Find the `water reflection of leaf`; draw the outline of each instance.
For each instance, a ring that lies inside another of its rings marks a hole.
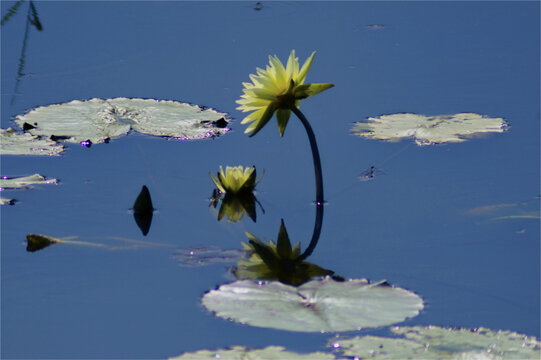
[[[125,135],[131,130],[150,135],[169,137],[185,140],[213,138],[228,132],[226,114],[211,109],[176,101],[145,99],[113,98],[115,99],[93,99],[85,101],[76,100],[66,103],[39,107],[32,110],[23,115],[18,115],[15,120],[21,127],[26,123],[35,124],[34,128],[28,130],[31,134],[59,138],[68,142],[79,143],[89,141],[94,144],[104,142]]]
[[[370,283],[365,279],[355,279],[339,282],[328,277],[321,280],[313,280],[297,287],[274,281],[265,282],[261,281],[241,280],[222,285],[218,289],[207,292],[201,300],[204,307],[219,317],[254,326],[301,332],[337,332],[357,330],[365,328],[385,326],[396,323],[417,315],[423,307],[423,301],[418,295],[403,289],[391,286],[385,282]]]
[[[506,359],[512,360],[519,359],[539,359],[541,355],[541,344],[536,338],[508,331],[495,331],[484,328],[471,329],[451,328],[444,328],[436,326],[430,326],[424,327],[419,326],[415,327],[395,327],[391,328],[394,334],[404,336],[399,338],[368,336],[356,337],[349,339],[332,339],[327,345],[333,348],[343,356],[359,358],[382,359]]]
[[[11,127],[5,130],[0,128],[0,155],[32,155],[59,156],[64,150],[64,146],[58,144],[54,141],[34,136],[28,133],[17,133]]]
[[[214,360],[218,359],[239,360],[276,360],[280,359],[295,360],[332,360],[336,358],[331,354],[320,352],[315,352],[303,354],[288,351],[284,348],[280,346],[271,346],[261,349],[249,349],[243,346],[234,346],[227,349],[209,350],[200,350],[196,352],[180,354],[180,356],[169,358],[169,360]]]
[[[263,242],[250,233],[246,233],[250,243],[242,243],[243,247],[250,255],[247,259],[241,259],[237,265],[233,272],[238,279],[250,279],[277,280],[290,285],[296,286],[300,285],[313,278],[334,275],[333,271],[322,268],[316,265],[300,259],[300,243],[295,244],[292,248],[283,220],[282,219],[277,242],[267,241]]]
[[[468,137],[489,133],[501,133],[507,130],[507,123],[501,118],[491,118],[481,115],[473,113],[463,113],[448,115],[427,116],[409,113],[400,113],[398,114],[385,115],[378,117],[370,117],[365,121],[355,123],[351,130],[352,134],[371,139],[375,139],[389,141],[398,141],[408,138],[414,138],[417,145],[429,145],[453,142],[463,142]]]

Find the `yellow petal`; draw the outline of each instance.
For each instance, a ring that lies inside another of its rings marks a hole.
[[[314,57],[316,53],[316,51],[315,50],[305,62],[302,67],[300,71],[296,82],[299,84],[303,84],[305,80],[307,73],[310,68]]]

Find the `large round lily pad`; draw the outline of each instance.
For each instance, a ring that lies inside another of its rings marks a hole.
[[[388,325],[400,322],[410,317],[416,316],[423,307],[423,301],[418,295],[401,288],[390,286],[386,282],[370,283],[364,279],[356,279],[340,282],[327,277],[321,280],[313,280],[296,287],[273,281],[268,282],[248,280],[242,280],[220,286],[218,289],[207,292],[202,299],[203,306],[220,317],[255,326],[302,332],[341,332]]]
[[[495,359],[539,359],[541,355],[541,342],[534,337],[524,335],[509,331],[500,330],[496,331],[484,328],[473,329],[457,328],[444,328],[437,326],[398,327],[391,328],[392,332],[403,337],[399,338],[394,338],[370,336],[356,337],[348,339],[337,339],[329,341],[328,345],[345,356],[359,358],[382,359]]]
[[[351,130],[352,134],[367,138],[388,141],[397,141],[408,138],[414,138],[417,145],[429,145],[453,142],[463,142],[469,137],[489,133],[503,133],[507,128],[507,123],[501,118],[491,118],[481,115],[473,113],[461,113],[450,115],[427,116],[410,113],[401,113],[397,114],[385,115],[378,117],[370,117],[365,121],[355,123]]]
[[[201,139],[218,136],[227,132],[227,114],[195,105],[175,101],[163,100],[127,98],[101,99],[96,98],[84,101],[75,100],[65,103],[39,107],[16,117],[15,122],[22,127],[26,123],[34,127],[28,130],[31,134],[51,137],[69,142],[80,143],[88,140],[94,143],[98,143],[122,136],[133,130],[145,134],[177,138],[182,140]]]

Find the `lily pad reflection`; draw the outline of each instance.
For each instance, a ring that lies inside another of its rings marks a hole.
[[[79,143],[85,142],[94,143],[101,143],[124,135],[133,130],[141,133],[159,136],[172,137],[182,140],[200,139],[216,137],[229,131],[228,125],[227,114],[195,105],[175,101],[163,100],[126,98],[102,99],[95,98],[85,101],[76,100],[66,103],[38,107],[22,115],[18,115],[14,121],[22,127],[25,123],[34,124],[34,128],[27,130],[32,134],[62,139],[68,142]]]
[[[353,134],[370,139],[389,141],[394,142],[409,138],[414,138],[416,144],[420,146],[454,142],[465,142],[466,138],[488,133],[501,133],[507,130],[507,123],[501,118],[491,118],[481,115],[473,113],[461,113],[450,115],[427,116],[410,113],[401,113],[397,114],[385,115],[377,117],[370,117],[365,121],[355,123],[351,130]]]
[[[391,286],[385,282],[370,283],[365,279],[354,279],[340,283],[328,277],[321,280],[312,280],[298,287],[291,286],[276,281],[262,282],[264,281],[241,280],[220,286],[218,289],[207,292],[202,299],[203,306],[217,316],[253,326],[301,332],[337,332],[357,330],[365,328],[385,326],[396,323],[417,315],[423,307],[423,301],[418,295],[401,288]]]
[[[539,359],[541,355],[541,343],[536,338],[508,331],[495,331],[484,328],[473,329],[455,328],[444,328],[436,326],[429,326],[425,327],[418,326],[414,327],[391,327],[393,333],[404,336],[400,338],[393,338],[370,336],[331,340],[328,345],[348,357],[378,359],[525,359]]]

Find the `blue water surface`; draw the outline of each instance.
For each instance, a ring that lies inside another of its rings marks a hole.
[[[239,325],[213,316],[198,303],[205,291],[232,280],[224,264],[201,267],[182,267],[174,256],[176,249],[203,246],[240,249],[246,231],[274,241],[282,218],[292,240],[308,246],[315,215],[313,167],[307,136],[293,116],[282,139],[273,120],[255,138],[246,137],[236,102],[242,92],[242,83],[274,54],[284,61],[294,48],[301,61],[317,50],[307,82],[334,82],[334,88],[302,102],[302,109],[314,128],[321,154],[327,203],[320,242],[309,260],[347,278],[383,279],[422,295],[427,305],[420,315],[401,324],[503,329],[540,337],[540,244],[539,218],[494,219],[517,214],[478,213],[476,207],[505,204],[539,214],[540,175],[539,2],[264,2],[261,11],[254,8],[255,2],[98,2],[84,1],[34,2],[44,31],[29,27],[23,75],[16,84],[29,2],[24,0],[19,9],[1,28],[1,128],[15,126],[11,119],[37,106],[94,98],[133,97],[179,100],[208,106],[231,114],[233,131],[215,140],[179,141],[134,134],[89,148],[69,144],[63,157],[1,156],[1,176],[40,174],[60,180],[60,184],[2,193],[19,201],[1,209],[1,358],[163,358],[191,351],[241,345],[252,347],[280,345],[297,352],[321,351],[332,334],[297,333]],[[350,135],[353,122],[399,111],[431,115],[473,112],[507,120],[509,131],[456,144],[419,147],[409,140],[391,144]],[[208,202],[213,186],[207,172],[216,172],[220,165],[255,165],[266,172],[256,191],[265,213],[259,210],[256,224],[246,217],[241,223],[218,222]],[[92,242],[117,242],[111,236],[150,242],[152,247],[113,250],[73,245],[56,245],[33,254],[25,251],[27,233],[38,233]],[[129,211],[142,185],[148,185],[156,210],[148,236],[142,236]],[[370,181],[360,182],[358,176],[373,164],[384,171]],[[2,17],[15,2],[2,0]],[[389,334],[387,328],[370,333]]]

